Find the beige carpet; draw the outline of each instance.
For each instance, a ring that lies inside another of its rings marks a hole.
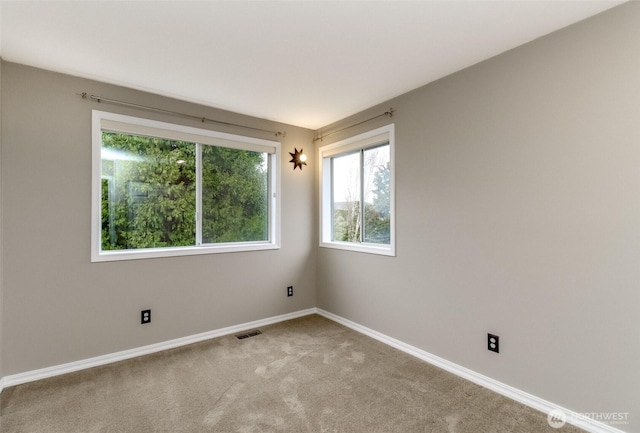
[[[261,328],[263,334],[242,340],[227,336],[169,351],[6,389],[1,396],[0,432],[4,433],[221,432],[317,432],[372,433],[376,432],[423,433],[552,432],[573,433],[581,431],[569,425],[557,430],[548,426],[546,414],[540,413],[319,316],[310,316]]]

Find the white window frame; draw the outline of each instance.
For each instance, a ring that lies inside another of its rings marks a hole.
[[[391,124],[318,148],[319,174],[320,178],[319,187],[319,194],[320,224],[319,228],[320,238],[320,247],[391,256],[396,256],[395,210],[395,124]],[[390,212],[390,244],[383,244],[345,242],[332,240],[332,189],[331,158],[358,150],[376,147],[387,142],[390,147],[390,172],[389,176]]]
[[[280,217],[281,213],[280,192],[280,142],[230,134],[221,132],[107,112],[92,110],[92,201],[91,242],[91,262],[98,262],[207,254],[280,249]],[[269,154],[269,224],[267,241],[223,243],[196,245],[196,238],[193,246],[154,248],[102,251],[101,246],[101,187],[102,162],[101,155],[103,130],[133,134],[150,135],[166,139],[191,142],[198,144],[209,144],[245,150],[264,152]]]

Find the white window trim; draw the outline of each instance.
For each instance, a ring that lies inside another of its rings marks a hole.
[[[91,261],[96,262],[208,254],[279,249],[281,233],[280,166],[280,142],[225,133],[107,112],[92,110],[92,186]],[[215,144],[240,149],[265,152],[269,153],[270,174],[269,235],[268,241],[209,244],[199,246],[195,245],[191,246],[105,251],[101,250],[101,165],[102,131],[106,129],[121,132],[139,133],[143,130],[156,136],[171,139],[175,139],[205,144]]]
[[[391,124],[318,148],[319,174],[319,207],[320,211],[319,220],[320,247],[391,256],[396,256],[395,214],[395,124]],[[390,245],[363,243],[340,242],[331,240],[332,233],[331,190],[331,176],[325,176],[325,171],[330,170],[328,157],[346,153],[350,151],[372,147],[384,141],[388,141],[390,148],[390,177],[389,181],[390,195]]]

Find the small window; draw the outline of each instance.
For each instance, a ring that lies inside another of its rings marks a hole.
[[[395,255],[394,222],[394,178],[393,165],[394,143],[394,125],[390,125],[320,148],[321,174],[321,223],[320,227],[321,237],[320,246],[387,255]]]
[[[276,142],[228,134],[103,112],[93,111],[93,188],[92,261],[116,260],[279,248],[278,223],[277,164],[280,144]]]

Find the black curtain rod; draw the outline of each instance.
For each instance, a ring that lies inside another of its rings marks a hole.
[[[102,97],[103,96],[90,95],[86,92],[76,94],[85,99],[89,99],[98,103],[106,103],[123,106],[141,109],[154,112],[173,115],[174,116],[186,118],[200,121],[203,123],[208,122],[226,126],[243,128],[273,134],[277,137],[285,137],[287,132],[274,131],[243,125],[221,121],[216,120],[204,117],[200,117],[193,115],[157,108],[133,103]]]

